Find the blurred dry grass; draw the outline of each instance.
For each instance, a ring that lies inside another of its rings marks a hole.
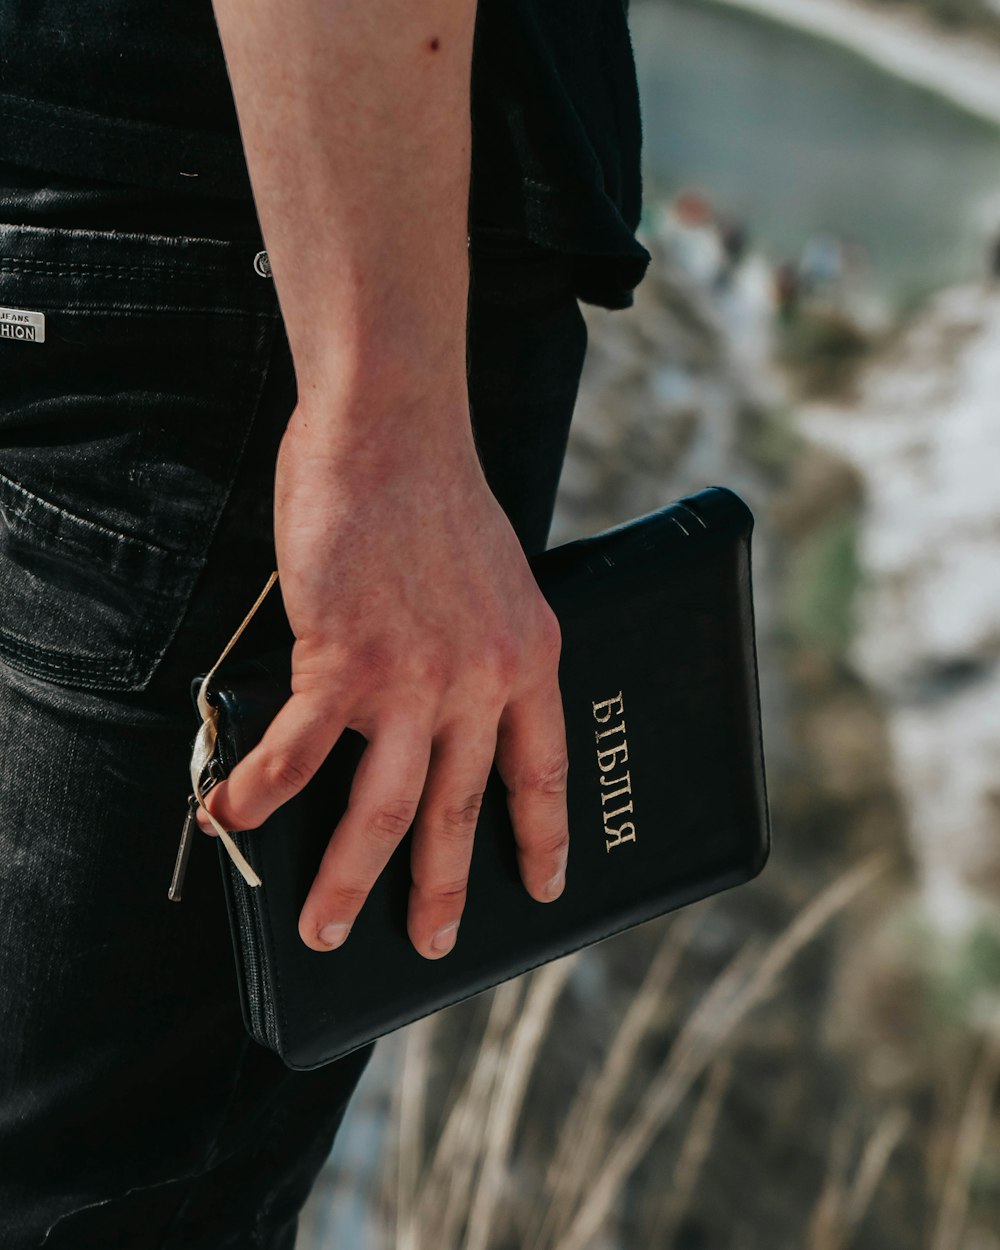
[[[523,1187],[512,1200],[506,1179],[525,1173],[517,1154],[515,1130],[560,996],[579,955],[565,958],[495,990],[475,1060],[452,1094],[435,1146],[426,1123],[426,1092],[431,1083],[430,1057],[438,1016],[409,1027],[391,1122],[386,1181],[381,1192],[381,1219],[396,1250],[425,1250],[429,1247],[493,1250],[515,1245],[524,1250],[585,1250],[598,1244],[648,1147],[707,1075],[684,1133],[671,1181],[660,1184],[654,1217],[641,1244],[669,1246],[697,1183],[726,1093],[744,1019],[774,993],[791,961],[889,867],[889,856],[877,852],[844,872],[805,905],[783,931],[765,945],[748,944],[728,962],[675,1033],[634,1110],[621,1123],[620,1104],[646,1044],[659,1034],[658,1022],[699,913],[685,913],[671,920],[596,1072],[580,1085],[554,1142],[549,1163],[529,1199]],[[904,1112],[892,1111],[865,1146],[851,1182],[844,1186],[838,1162],[816,1208],[808,1250],[842,1250],[871,1198],[905,1123]]]

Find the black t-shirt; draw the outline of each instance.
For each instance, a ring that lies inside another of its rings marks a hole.
[[[635,237],[641,210],[641,117],[625,0],[479,0],[472,68],[472,168],[469,233],[489,225],[506,227],[540,246],[574,255],[578,298],[611,308],[627,308],[651,258]],[[253,200],[231,89],[211,0],[85,0],[0,0],[0,160],[71,176],[117,181],[164,192],[229,199],[246,212]]]

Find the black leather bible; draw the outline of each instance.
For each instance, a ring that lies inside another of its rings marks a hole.
[[[467,901],[454,949],[439,960],[426,960],[413,949],[406,930],[410,836],[408,832],[367,898],[344,946],[320,954],[304,946],[297,931],[299,914],[328,840],[344,808],[365,739],[346,730],[312,780],[257,829],[232,834],[263,883],[250,887],[219,844],[244,1020],[251,1035],[297,1070],[323,1065],[390,1031],[573,951],[758,875],[769,855],[770,831],[761,731],[751,578],[752,513],[730,489],[713,486],[609,530],[533,555],[531,569],[560,623],[563,640],[559,671],[567,734],[570,847],[565,891],[555,902],[536,902],[519,877],[504,785],[492,769],[475,835]],[[290,649],[224,664],[205,693],[219,713],[213,768],[223,778],[261,737],[290,692]],[[204,673],[191,683],[194,698]]]

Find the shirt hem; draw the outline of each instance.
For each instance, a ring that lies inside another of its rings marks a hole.
[[[44,170],[147,187],[151,189],[252,200],[252,190],[241,144],[224,134],[189,131],[102,115],[0,92],[0,159]]]

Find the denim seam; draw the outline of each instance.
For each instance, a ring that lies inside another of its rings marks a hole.
[[[52,297],[32,294],[31,298],[48,311],[61,314],[72,313],[86,314],[90,312],[128,314],[135,312],[165,315],[174,314],[180,315],[203,314],[226,316],[269,318],[275,314],[273,309],[251,309],[240,307],[222,307],[206,304],[183,305],[171,301],[168,305],[164,303],[144,303],[116,300],[105,302],[96,301],[88,295],[85,302],[63,302],[55,303]],[[244,351],[245,357],[252,354]]]
[[[93,686],[94,678],[108,679],[115,677],[130,679],[134,677],[135,663],[130,661],[131,665],[119,662],[110,663],[97,657],[67,656],[74,671],[67,677],[67,665],[48,658],[53,652],[36,648],[28,641],[22,642],[16,647],[0,634],[0,657],[20,672],[26,661],[50,679],[59,679],[79,685],[88,683],[89,688],[103,689],[105,686]],[[140,642],[148,635],[151,622],[147,619],[142,622],[142,633],[136,633],[136,641]],[[77,674],[76,669],[88,669],[87,673]],[[120,681],[113,688],[122,688]]]
[[[40,519],[30,514],[32,510],[39,512],[44,516],[51,514],[56,518],[99,534],[107,540],[126,548],[131,547],[146,551],[156,556],[173,557],[194,567],[198,560],[183,551],[177,551],[145,539],[126,534],[74,513],[46,499],[4,474],[0,473],[0,509],[4,507],[25,523],[51,533],[50,527]],[[21,502],[4,505],[2,498],[2,487],[9,487],[21,498]]]
[[[103,315],[165,315],[173,313],[185,316],[195,315],[269,318],[274,314],[268,310],[253,311],[197,304],[191,305],[182,305],[171,303],[169,307],[163,305],[115,301],[108,303],[95,302],[88,297],[84,302],[76,303],[63,302],[57,303],[51,297],[32,294],[32,304],[36,311],[43,311],[54,316],[98,314]],[[251,353],[242,352],[243,359],[251,359]],[[54,333],[52,341],[59,341]]]
[[[31,269],[39,269],[50,276],[69,277],[79,273],[86,273],[100,276],[145,279],[151,277],[169,277],[208,288],[214,285],[208,275],[217,275],[217,279],[232,280],[234,273],[228,267],[161,265],[142,263],[131,265],[100,264],[89,262],[49,261],[28,257],[19,259],[7,257],[0,265],[0,273],[16,273]]]

